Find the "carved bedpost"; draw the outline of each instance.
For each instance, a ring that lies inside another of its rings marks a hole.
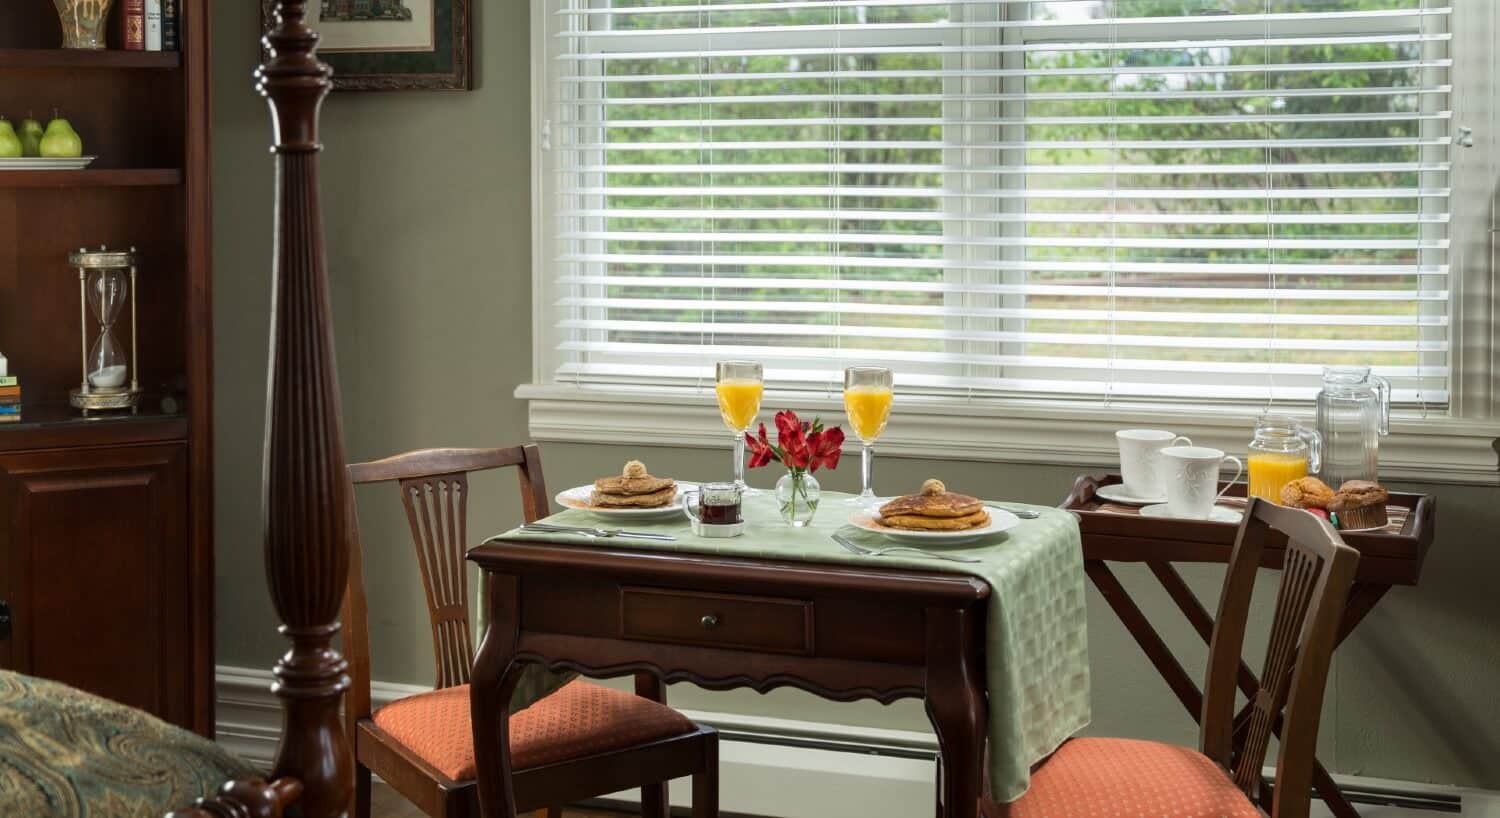
[[[330,87],[330,69],[316,58],[317,35],[304,23],[305,0],[279,0],[273,12],[276,23],[264,41],[271,59],[257,71],[257,87],[269,102],[275,129],[276,194],[271,337],[264,466],[263,521],[268,582],[273,602],[292,646],[276,665],[274,691],[282,699],[285,721],[272,777],[291,776],[303,784],[298,812],[305,818],[343,817],[348,807],[353,783],[349,750],[339,717],[340,698],[349,684],[346,661],[333,646],[348,569],[347,484],[317,175],[319,108]]]

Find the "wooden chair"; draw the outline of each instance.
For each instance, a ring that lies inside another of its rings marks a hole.
[[[517,468],[525,521],[532,522],[547,514],[548,502],[536,445],[499,449],[438,449],[417,451],[347,467],[352,484],[398,481],[427,596],[436,660],[436,690],[395,701],[372,713],[367,601],[362,576],[362,546],[353,535],[348,585],[343,609],[344,641],[352,682],[345,704],[346,729],[354,749],[356,778],[354,818],[370,818],[371,774],[377,774],[426,813],[437,818],[477,818],[479,814],[468,686],[473,657],[466,574],[468,473],[510,466]],[[561,805],[640,785],[644,817],[667,818],[667,780],[693,775],[696,817],[717,815],[717,734],[665,706],[663,688],[658,678],[644,673],[636,678],[637,696],[576,679],[511,717],[512,785],[519,811],[547,808],[549,816],[560,816]]]
[[[1200,751],[1156,742],[1105,738],[1081,738],[1068,741],[1034,771],[1030,788],[1022,798],[1008,805],[987,804],[986,814],[1006,818],[1035,818],[1064,815],[1076,818],[1211,816],[1218,818],[1256,818],[1267,813],[1274,818],[1305,818],[1309,814],[1315,745],[1324,690],[1341,614],[1359,561],[1358,551],[1345,545],[1332,527],[1310,513],[1256,499],[1250,501],[1231,556],[1211,642],[1201,720]],[[1237,683],[1249,675],[1241,657],[1258,564],[1273,529],[1288,538],[1260,689],[1236,716]],[[1281,736],[1274,786],[1263,792],[1262,771],[1273,730]]]

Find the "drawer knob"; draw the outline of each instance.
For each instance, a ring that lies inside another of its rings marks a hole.
[[[701,618],[700,623],[704,629],[712,630],[718,626],[719,620],[717,616],[713,614],[706,614]]]

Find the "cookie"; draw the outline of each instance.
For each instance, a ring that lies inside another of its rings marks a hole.
[[[973,497],[947,491],[941,480],[929,479],[923,483],[921,493],[899,497],[888,502],[878,510],[882,518],[913,516],[936,518],[962,518],[983,510],[983,502]]]
[[[675,486],[675,481],[670,478],[661,478],[650,475],[642,461],[633,460],[626,463],[621,475],[598,478],[594,483],[595,493],[623,496],[651,495]]]

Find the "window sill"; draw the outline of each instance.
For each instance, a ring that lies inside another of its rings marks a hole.
[[[1243,408],[1189,408],[1182,406],[1105,408],[1036,401],[969,402],[904,397],[880,442],[881,455],[976,461],[1106,468],[1118,462],[1114,430],[1133,427],[1168,428],[1199,443],[1239,453],[1249,440],[1254,411]],[[558,384],[525,384],[516,389],[516,397],[528,401],[529,433],[534,440],[614,444],[624,441],[649,445],[723,448],[728,439],[710,392],[697,395],[635,387],[582,387]],[[1500,422],[1411,417],[1392,419],[1392,434],[1381,443],[1381,475],[1383,480],[1500,486]],[[767,392],[765,408],[791,408],[801,413],[843,416],[840,396],[805,392]]]

